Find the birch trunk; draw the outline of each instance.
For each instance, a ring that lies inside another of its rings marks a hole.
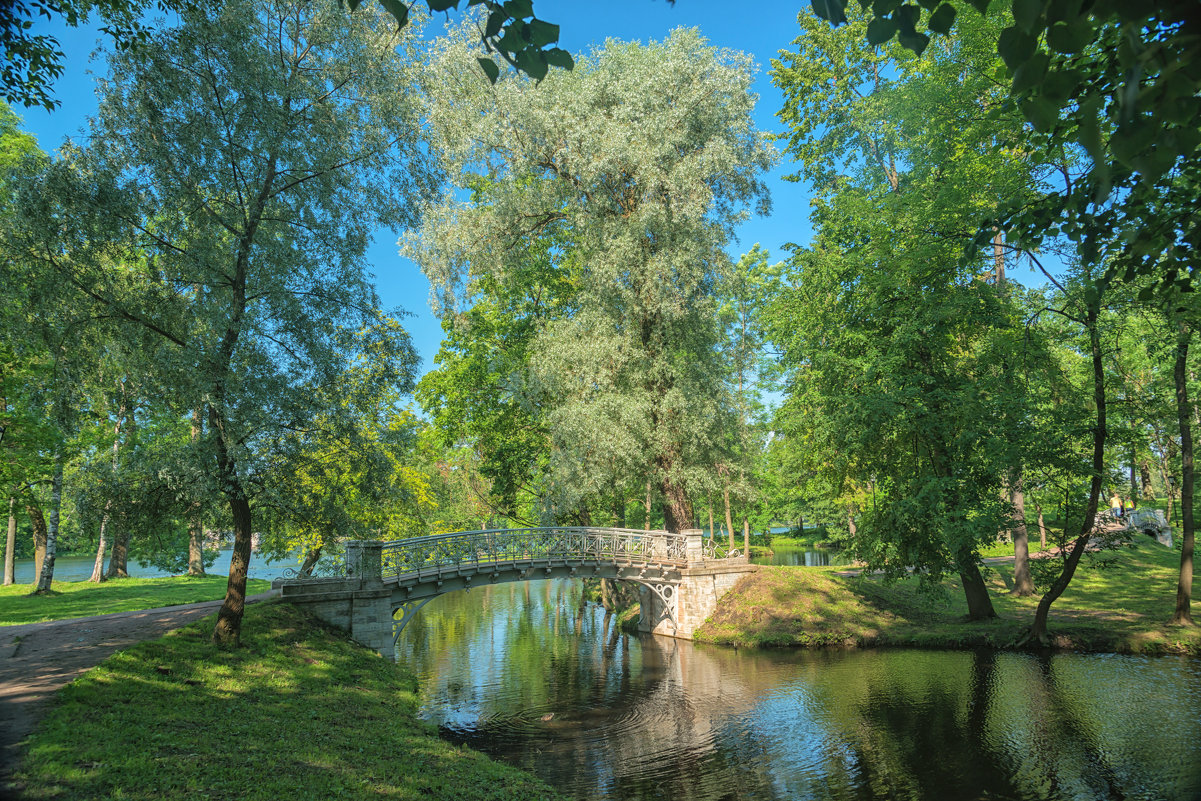
[[[104,580],[104,559],[107,546],[106,535],[112,507],[113,500],[110,496],[106,501],[99,531],[99,540],[93,570],[89,582],[98,583]],[[128,415],[125,394],[125,383],[121,381],[122,399],[118,409],[114,426],[114,440],[111,467],[114,478],[118,475],[120,439],[123,423]],[[118,486],[115,480],[113,487]]]
[[[50,517],[46,537],[45,553],[35,591],[37,593],[50,592],[52,585],[55,561],[57,538],[59,531],[63,479],[65,456],[61,444],[55,449],[54,458],[54,472],[52,484]]]

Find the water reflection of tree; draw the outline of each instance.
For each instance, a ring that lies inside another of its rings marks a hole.
[[[576,796],[620,798],[1016,798],[1197,797],[1201,784],[1185,767],[1183,777],[1149,763],[1195,759],[1201,728],[1196,712],[1201,673],[1194,662],[1169,670],[1140,659],[1059,656],[1042,659],[1020,654],[900,651],[771,653],[696,647],[663,638],[639,639],[623,633],[596,606],[582,606],[574,583],[561,581],[475,590],[433,610],[419,636],[423,664],[438,665],[438,688],[452,702],[479,705],[479,726],[450,732],[451,737],[528,768]],[[1107,695],[1126,694],[1128,707],[1152,721],[1141,729],[1126,722],[1128,711]],[[452,699],[448,688],[457,681],[464,688]]]

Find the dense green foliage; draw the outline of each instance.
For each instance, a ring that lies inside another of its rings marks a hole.
[[[1197,307],[1187,289],[1196,246],[1196,32],[1176,2],[1135,10],[1108,3],[893,3],[822,2],[798,15],[799,34],[771,64],[790,178],[811,187],[813,236],[776,260],[765,249],[731,250],[739,223],[768,206],[764,173],[780,156],[753,124],[752,63],[686,29],[645,45],[610,41],[577,59],[554,47],[558,29],[536,18],[529,2],[428,2],[430,11],[483,5],[477,22],[438,40],[421,40],[406,3],[314,6],[244,0],[200,8],[185,3],[172,25],[130,34],[144,46],[115,49],[87,144],[41,155],[7,108],[0,119],[2,274],[0,289],[0,470],[15,535],[9,552],[41,558],[40,585],[49,590],[55,551],[96,549],[97,574],[122,575],[127,557],[201,573],[206,532],[235,532],[241,571],[255,531],[270,552],[335,562],[343,540],[542,522],[726,530],[824,525],[825,537],[892,580],[913,572],[931,588],[955,576],[974,619],[997,612],[979,557],[1012,542],[1022,593],[1044,591],[1032,635],[1043,640],[1049,607],[1064,593],[1110,496],[1161,506],[1183,542],[1176,622],[1191,616],[1193,428],[1197,419]],[[433,370],[421,379],[400,311],[379,307],[365,253],[376,228],[391,227],[431,281],[445,336]],[[1027,582],[1033,537],[1074,555]],[[230,621],[242,591],[230,583]]]

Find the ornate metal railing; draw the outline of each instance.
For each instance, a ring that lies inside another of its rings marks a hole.
[[[710,539],[704,541],[702,549],[704,559],[716,559],[739,558],[742,554],[741,549],[726,549],[717,545],[716,540]]]
[[[382,552],[382,576],[390,577],[435,567],[484,564],[500,562],[537,561],[561,559],[605,560],[682,565],[688,564],[684,536],[664,531],[578,527],[548,527],[525,529],[500,529],[460,532],[420,537],[385,543]]]

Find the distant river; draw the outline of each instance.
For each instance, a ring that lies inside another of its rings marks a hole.
[[[666,637],[623,635],[596,605],[582,603],[579,583],[563,580],[498,585],[444,595],[419,611],[397,645],[397,657],[419,674],[424,716],[437,725],[444,737],[530,770],[575,799],[805,799],[846,801],[868,799],[1157,799],[1181,801],[1201,800],[1201,662],[1189,659],[1067,654],[1048,656],[1009,653],[907,650],[821,651],[752,651],[700,646]]]

